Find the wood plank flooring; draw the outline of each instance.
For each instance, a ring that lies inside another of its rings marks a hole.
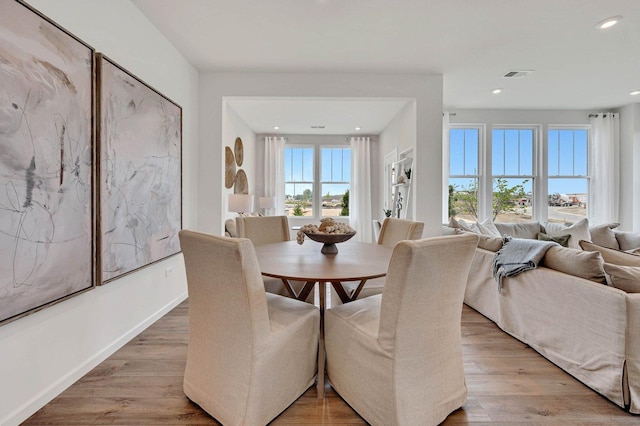
[[[443,425],[633,425],[640,425],[640,416],[631,415],[588,388],[549,362],[527,346],[505,334],[486,318],[465,306],[462,317],[463,333],[463,351],[468,392],[466,404],[447,418]],[[183,372],[185,367],[188,329],[188,302],[184,302],[154,324],[23,423],[28,425],[214,425],[218,423],[184,396],[182,389]],[[314,386],[271,423],[277,425],[359,425],[366,424],[327,384],[325,400],[317,401]]]

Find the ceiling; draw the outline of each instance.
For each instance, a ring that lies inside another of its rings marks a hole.
[[[640,102],[640,96],[630,96],[631,91],[640,89],[640,0],[268,0],[131,0],[198,71],[425,73],[443,74],[444,82],[444,109],[451,110],[464,108],[519,109],[563,109],[600,110]],[[336,110],[342,107],[329,100],[296,100],[281,100],[279,107],[289,110],[293,122],[303,125],[295,113],[305,109],[309,114],[304,125],[331,123],[329,105]],[[271,109],[268,104],[245,99],[233,107],[254,130],[285,124],[282,120],[258,123]],[[373,102],[370,110],[391,119],[401,104],[383,106],[382,102]],[[619,24],[607,30],[596,30],[596,23],[615,14],[624,16]],[[526,79],[505,79],[500,77],[510,70],[534,70]],[[500,87],[504,91],[496,96],[490,92]],[[352,129],[356,122],[340,123]]]

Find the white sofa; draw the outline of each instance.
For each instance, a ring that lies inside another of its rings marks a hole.
[[[546,358],[591,388],[632,413],[640,415],[640,293],[628,293],[613,287],[543,266],[516,276],[504,278],[502,292],[498,294],[496,281],[492,276],[492,263],[496,252],[478,247],[474,256],[463,302],[493,321],[504,331],[532,347]]]

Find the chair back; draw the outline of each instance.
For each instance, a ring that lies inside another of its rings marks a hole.
[[[401,241],[394,248],[382,295],[378,342],[381,348],[393,357],[396,383],[411,383],[418,377],[446,395],[454,393],[464,384],[464,372],[462,366],[461,316],[465,287],[478,239],[476,235],[464,235],[437,237],[415,241]],[[414,395],[402,403],[415,404],[414,408],[404,407],[410,410],[421,405],[420,395]]]
[[[239,379],[228,383],[230,395],[241,395],[247,392],[243,384],[249,381],[253,351],[264,344],[268,338],[270,331],[267,303],[262,279],[252,243],[248,240],[209,235],[186,230],[181,230],[179,236],[185,262],[189,299],[189,343],[185,376],[192,380],[197,380],[197,372],[193,372],[194,366],[208,365],[210,369],[222,368],[236,372],[240,375],[247,374],[246,380]]]
[[[236,223],[237,233],[239,238],[247,238],[251,240],[254,245],[261,245],[278,242],[289,241],[290,236],[288,220],[286,216],[250,216],[248,217],[240,217],[236,218]]]
[[[398,242],[402,240],[416,240],[421,239],[424,227],[424,223],[423,222],[394,218],[385,218],[382,224],[377,242],[379,244],[391,248]]]

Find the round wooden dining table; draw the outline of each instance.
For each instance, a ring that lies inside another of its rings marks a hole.
[[[281,279],[291,296],[299,300],[305,300],[316,283],[324,284],[319,286],[320,334],[318,361],[318,376],[317,391],[319,400],[324,397],[325,352],[324,347],[324,313],[326,302],[326,283],[330,283],[344,304],[356,299],[368,279],[382,277],[386,275],[392,252],[392,249],[381,245],[348,241],[337,245],[338,254],[324,254],[320,252],[322,244],[307,240],[301,246],[295,241],[282,242],[256,246],[255,250],[262,275]],[[351,295],[347,294],[341,283],[349,281],[360,281],[356,291]],[[290,284],[290,280],[306,282],[299,292],[295,291]]]

